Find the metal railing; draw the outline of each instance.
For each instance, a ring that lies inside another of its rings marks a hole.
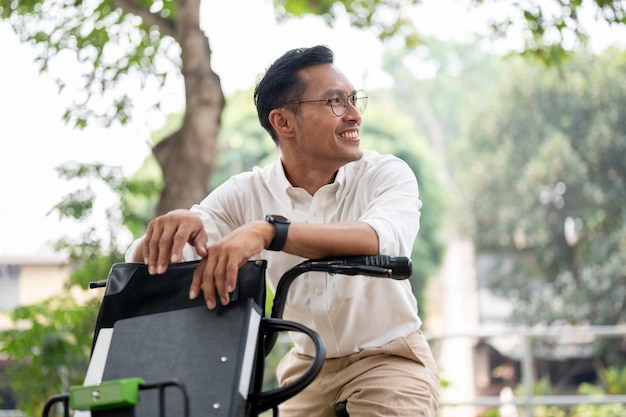
[[[626,395],[533,395],[533,386],[535,382],[533,368],[533,352],[532,345],[533,339],[539,338],[570,337],[606,338],[611,337],[626,337],[626,325],[618,325],[615,326],[548,327],[542,328],[516,327],[496,331],[478,329],[474,331],[454,332],[439,334],[426,334],[429,341],[441,340],[455,338],[481,339],[499,337],[516,337],[521,338],[521,375],[522,395],[504,400],[498,396],[484,397],[477,397],[467,400],[442,402],[439,408],[459,406],[496,407],[511,405],[522,407],[525,417],[533,417],[533,408],[537,406],[556,406],[586,404],[610,404],[617,403],[626,404]]]
[[[0,417],[26,417],[26,416],[21,410],[11,409],[0,409]]]

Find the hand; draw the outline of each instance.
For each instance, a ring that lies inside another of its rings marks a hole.
[[[206,246],[208,238],[202,222],[198,216],[187,210],[180,210],[172,211],[154,219],[149,223],[145,237],[143,238],[142,251],[144,263],[146,263],[150,274],[161,274],[165,272],[169,263],[182,261],[183,248],[187,242],[193,246],[198,254],[203,258],[207,256]]]
[[[222,305],[226,305],[230,302],[229,295],[235,288],[237,281],[238,269],[254,255],[259,253],[269,245],[275,234],[274,226],[265,221],[254,221],[238,228],[208,248],[208,256],[201,261],[194,273],[189,294],[190,299],[195,299],[202,289],[208,309],[216,308],[216,290]]]

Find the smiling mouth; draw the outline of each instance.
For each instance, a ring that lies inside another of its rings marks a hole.
[[[349,132],[344,132],[338,135],[342,138],[347,139],[356,139],[360,136],[359,135],[357,131],[347,131]]]

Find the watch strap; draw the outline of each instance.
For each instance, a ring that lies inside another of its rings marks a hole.
[[[267,220],[274,225],[275,229],[275,235],[273,239],[267,249],[273,251],[280,251],[283,249],[286,242],[289,226],[289,222],[271,221]]]

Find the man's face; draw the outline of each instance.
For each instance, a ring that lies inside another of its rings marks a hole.
[[[308,86],[302,96],[297,99],[301,101],[312,100],[325,100],[317,102],[299,104],[300,113],[297,119],[298,131],[298,145],[301,151],[316,163],[332,166],[336,165],[336,169],[344,164],[361,158],[359,130],[362,119],[359,112],[350,101],[343,115],[337,116],[332,112],[331,105],[326,101],[336,92],[341,92],[347,95],[354,94],[355,90],[344,74],[331,64],[323,64],[301,70],[300,74]]]

